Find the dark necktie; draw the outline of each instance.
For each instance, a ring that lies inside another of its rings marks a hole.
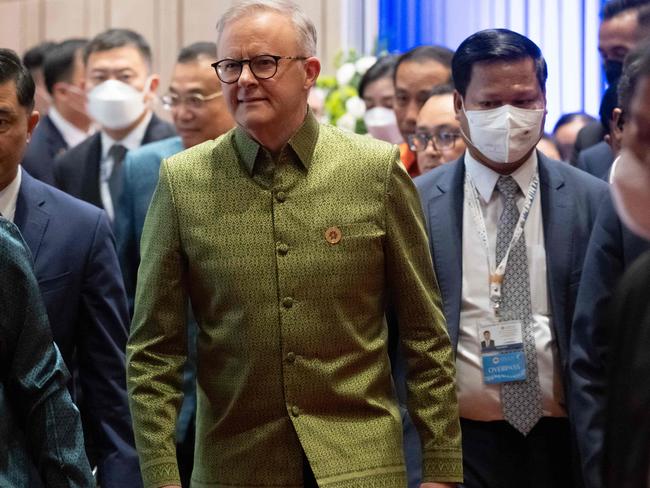
[[[122,163],[127,152],[127,148],[119,144],[114,144],[110,149],[108,155],[113,159],[113,168],[110,176],[108,182],[114,213],[116,213],[116,210],[122,190],[123,182],[123,167]]]
[[[521,382],[504,383],[501,390],[504,419],[523,434],[527,435],[543,415],[533,325],[529,275],[525,238],[523,233],[510,251],[501,292],[502,296],[499,312],[500,320],[520,320],[523,325],[522,333],[524,350],[526,358],[526,380]],[[519,191],[516,181],[510,176],[500,176],[496,187],[504,198],[504,208],[497,226],[496,263],[500,262],[504,256],[510,242],[519,218],[519,211],[516,205],[516,197]]]

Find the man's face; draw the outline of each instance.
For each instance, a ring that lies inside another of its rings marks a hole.
[[[486,342],[490,342],[489,341],[491,337],[490,333],[489,331],[485,331],[484,334],[484,338]]]
[[[188,148],[205,141],[216,138],[231,129],[234,125],[234,121],[226,106],[217,77],[207,57],[200,57],[195,61],[184,63],[179,63],[175,66],[169,91],[172,96],[177,96],[180,102],[172,107],[171,112],[176,129],[183,141],[184,146]],[[208,98],[218,93],[216,97],[200,102],[200,97]]]
[[[559,151],[561,160],[565,161],[569,161],[578,133],[587,123],[584,119],[578,118],[558,128],[553,135],[554,138]]]
[[[146,100],[151,100],[159,79],[154,75],[150,81],[150,86],[146,86],[149,73],[147,63],[135,46],[127,45],[104,51],[92,52],[88,58],[86,66],[85,88],[88,93],[98,85],[110,79],[114,79],[125,83],[140,91],[144,91],[147,87]]]
[[[31,112],[19,104],[16,93],[16,83],[13,80],[0,84],[0,190],[4,189],[14,179],[23,156],[26,145],[39,118],[38,112]]]
[[[625,11],[618,15],[602,22],[599,29],[599,37],[598,48],[603,62],[612,61],[622,62],[629,51],[635,47],[638,41],[637,34],[637,11],[633,9]]]
[[[53,88],[53,95],[56,101],[67,109],[73,111],[77,116],[84,117],[89,122],[91,122],[86,110],[87,98],[84,92],[84,86],[85,68],[83,62],[81,50],[79,50],[75,56],[72,72],[69,80],[65,82],[63,81],[56,83]]]
[[[448,82],[450,75],[450,70],[437,61],[432,60],[423,62],[409,61],[403,62],[398,66],[395,77],[395,100],[394,109],[398,124],[404,140],[415,131],[418,112],[429,97],[429,93],[433,87]]]
[[[419,112],[417,122],[416,134],[424,134],[435,138],[438,142],[434,148],[435,141],[429,142],[425,149],[417,152],[417,163],[421,174],[426,172],[444,163],[457,159],[463,152],[466,146],[460,135],[460,125],[455,116],[452,93],[430,97]],[[446,145],[450,147],[437,147]]]
[[[456,91],[454,95],[454,105],[457,117],[465,134],[471,138],[471,134],[463,108],[463,104],[466,111],[495,109],[504,105],[508,105],[525,109],[546,109],[546,97],[536,77],[534,61],[530,58],[513,61],[480,62],[472,65],[471,78],[464,99]],[[473,157],[487,166],[493,168],[506,169],[516,167],[529,156],[527,154],[522,160],[506,164],[492,161],[468,144],[469,150]],[[542,127],[545,125],[542,119]]]
[[[300,126],[306,114],[308,92],[315,82],[321,67],[317,59],[312,57],[305,60],[297,60],[283,59],[279,60],[276,74],[268,79],[257,79],[252,73],[248,64],[244,65],[238,81],[230,84],[222,83],[225,102],[238,124],[263,143],[289,128],[296,128]],[[235,20],[226,26],[218,42],[218,59],[248,60],[260,55],[270,55],[300,57],[306,55],[298,45],[296,32],[292,23],[287,17],[274,12],[262,12],[252,16],[248,16]]]

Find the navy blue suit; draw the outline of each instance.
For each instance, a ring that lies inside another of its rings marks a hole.
[[[56,159],[54,165],[54,173],[56,186],[67,193],[103,209],[103,204],[100,193],[100,165],[102,152],[101,141],[101,133],[99,132],[90,137],[80,144],[69,150]],[[170,137],[175,135],[175,131],[172,125],[160,119],[154,114],[149,122],[142,141],[142,145]]]
[[[608,143],[604,141],[600,142],[587,148],[580,152],[576,166],[592,175],[607,181],[609,176],[609,171],[614,160],[614,155]]]
[[[607,184],[565,163],[549,159],[538,151],[541,204],[547,265],[547,277],[553,327],[559,353],[559,367],[567,389],[568,378],[569,342],[576,296],[588,240],[600,204],[608,190]],[[462,157],[456,161],[442,166],[414,180],[419,191],[427,225],[434,266],[443,301],[443,307],[452,344],[455,350],[458,346],[463,272],[462,265],[462,238],[465,165]]]
[[[573,419],[578,439],[584,479],[588,488],[599,488],[603,486],[602,463],[607,387],[607,373],[611,336],[617,333],[614,323],[608,323],[602,319],[606,312],[611,296],[624,272],[643,252],[650,249],[650,243],[634,234],[620,222],[611,198],[607,198],[600,208],[588,247],[576,305],[571,345],[571,371],[572,377],[570,403],[573,413]]]
[[[50,117],[46,115],[40,121],[33,133],[24,155],[22,165],[27,171],[31,175],[35,178],[51,185],[55,185],[54,174],[54,162],[55,158],[67,150],[68,146],[62,135],[52,121]]]
[[[97,463],[99,482],[103,488],[142,486],[126,394],[125,375],[125,352],[129,321],[128,308],[111,228],[105,212],[60,191],[33,178],[23,170],[14,219],[33,255],[34,269],[48,314],[53,336],[70,371],[78,377],[79,393],[72,387],[73,397],[82,399],[80,406],[86,436],[92,447],[89,455]]]

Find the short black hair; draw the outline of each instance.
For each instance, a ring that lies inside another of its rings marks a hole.
[[[8,49],[0,48],[0,84],[4,84],[11,81],[15,82],[17,99],[20,105],[29,111],[33,110],[34,104],[35,84],[31,75],[28,69],[21,61],[18,55],[13,51]]]
[[[88,41],[85,39],[69,39],[60,43],[47,53],[43,65],[43,73],[46,87],[49,93],[52,94],[54,85],[59,82],[63,81],[70,82],[74,68],[74,63],[78,52],[84,48]]]
[[[604,130],[605,134],[609,134],[611,130],[610,124],[613,110],[618,107],[618,85],[620,77],[609,85],[605,91],[601,100],[599,111],[599,118],[601,126]]]
[[[86,64],[91,53],[106,51],[127,46],[133,46],[139,51],[146,63],[150,68],[152,59],[151,49],[149,45],[142,35],[132,30],[118,28],[120,29],[110,29],[103,32],[94,37],[85,47],[83,58]]]
[[[637,9],[645,5],[650,4],[650,0],[609,0],[602,8],[600,14],[602,20],[605,21],[617,16],[625,11]]]
[[[597,121],[596,119],[590,115],[584,112],[574,112],[563,114],[557,121],[552,131],[554,135],[560,127],[571,123],[577,120],[582,121],[586,124]]]
[[[449,84],[445,84],[434,86],[432,89],[429,94],[429,98],[436,96],[446,95],[455,93],[454,92],[454,87],[453,85],[448,83]]]
[[[398,68],[402,63],[407,62],[423,63],[431,61],[434,61],[451,70],[452,59],[454,55],[454,51],[446,47],[437,45],[426,45],[416,47],[399,56],[396,63],[393,77],[395,81]]]
[[[637,85],[638,79],[648,74],[648,51],[650,48],[650,41],[647,41],[637,46],[626,56],[623,67],[623,71],[618,84],[618,106],[622,111],[622,116],[624,119],[629,112],[631,107],[631,100]]]
[[[537,79],[541,88],[545,93],[545,85],[548,74],[547,66],[540,49],[534,42],[522,35],[507,29],[486,29],[471,35],[460,44],[452,60],[452,78],[456,90],[464,97],[468,86],[471,80],[473,66],[477,63],[484,62],[517,61],[529,58],[533,60]]]
[[[200,41],[189,45],[181,49],[177,58],[177,63],[188,63],[196,61],[200,56],[204,56],[216,61],[217,53],[217,48],[216,43],[212,42]]]
[[[398,57],[394,55],[387,55],[379,58],[363,75],[360,80],[358,91],[359,97],[363,98],[363,95],[368,85],[380,79],[387,78],[393,79],[393,75]]]
[[[48,41],[44,41],[28,49],[23,55],[22,62],[27,69],[31,71],[33,70],[42,68],[44,62],[45,56],[50,50],[56,46],[56,43]]]

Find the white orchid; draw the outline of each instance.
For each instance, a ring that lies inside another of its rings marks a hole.
[[[345,103],[346,112],[356,118],[361,118],[364,116],[366,109],[365,102],[361,98],[357,96],[352,96],[354,97],[349,98]]]
[[[338,119],[336,123],[337,127],[346,131],[353,132],[355,131],[357,119],[351,113],[346,113]]]
[[[357,60],[355,64],[356,71],[361,75],[364,75],[369,68],[374,65],[377,60],[377,58],[373,56],[365,56]]]
[[[351,82],[354,77],[356,73],[356,69],[354,63],[345,63],[337,70],[336,75],[336,79],[339,86],[347,85]]]

